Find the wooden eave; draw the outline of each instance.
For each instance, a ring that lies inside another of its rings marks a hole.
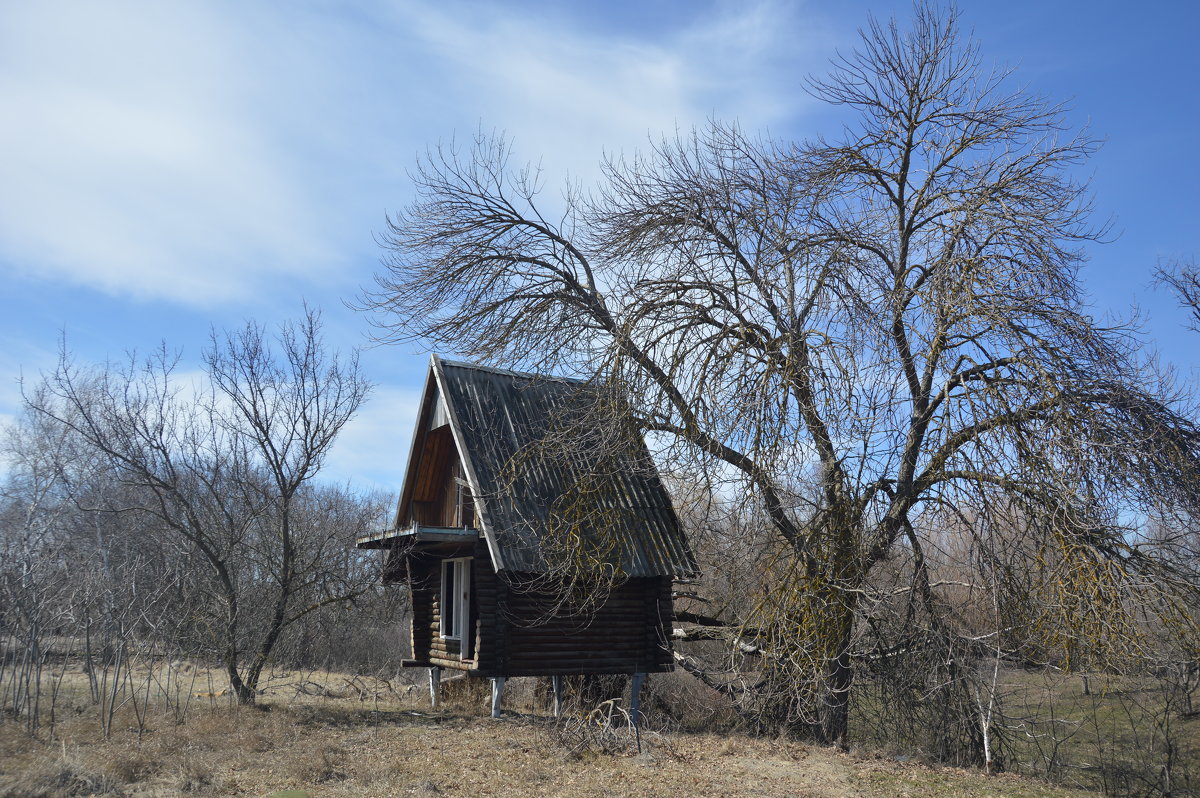
[[[452,402],[448,398],[448,392],[440,358],[435,354],[431,354],[431,371],[437,382],[438,392],[446,412],[457,452],[472,495],[477,520],[492,561],[493,569],[499,571],[505,568],[501,552],[492,533],[488,519],[488,508],[486,499],[461,428],[461,424]]]

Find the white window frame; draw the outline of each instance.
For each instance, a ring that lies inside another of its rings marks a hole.
[[[471,565],[473,557],[444,559],[441,564],[441,591],[440,632],[443,639],[459,641],[462,646],[459,651],[465,653],[466,648],[465,644],[470,615]],[[448,589],[447,578],[448,573],[452,573],[453,596]]]

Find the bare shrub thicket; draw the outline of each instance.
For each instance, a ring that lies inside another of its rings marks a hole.
[[[351,671],[375,671],[398,662],[405,601],[377,584],[377,562],[353,549],[353,539],[381,522],[385,500],[313,481],[331,442],[366,394],[355,364],[342,365],[322,351],[317,320],[311,314],[302,325],[283,328],[276,355],[260,329],[251,326],[236,336],[215,339],[208,356],[210,389],[176,383],[171,359],[161,355],[120,367],[80,367],[65,355],[56,373],[27,388],[27,411],[7,432],[4,453],[8,466],[0,508],[0,701],[34,733],[66,709],[56,702],[67,671],[77,668],[87,679],[87,701],[100,707],[99,719],[106,735],[119,708],[133,711],[137,728],[145,728],[149,704],[182,720],[197,694],[222,692],[223,685],[197,684],[192,662],[224,666],[232,695],[251,701],[265,673],[276,667],[335,667]]]
[[[198,680],[195,664],[220,663],[226,641],[214,616],[212,575],[209,561],[144,514],[128,510],[138,504],[137,497],[100,468],[86,474],[63,466],[48,472],[52,486],[39,492],[25,445],[38,439],[25,437],[37,419],[28,416],[10,432],[10,472],[0,504],[0,624],[0,699],[6,712],[35,732],[54,734],[55,719],[89,704],[100,707],[99,722],[107,735],[117,709],[134,709],[136,725],[145,726],[147,705],[182,722],[198,702],[196,694],[219,694],[224,687]],[[378,497],[358,496],[341,488],[315,487],[302,491],[296,505],[303,524],[319,528],[321,537],[342,543],[321,553],[323,578],[342,584],[362,584],[353,602],[330,603],[306,613],[282,632],[272,654],[270,668],[332,668],[352,672],[391,672],[404,652],[401,631],[407,612],[405,598],[374,583],[376,563],[352,550],[349,538],[378,519],[383,503]],[[241,617],[245,634],[238,646],[251,646],[253,631],[268,624],[270,607],[260,597],[272,589],[272,574],[256,572],[252,560],[240,563],[238,587],[246,598]],[[73,690],[62,690],[63,679],[85,678],[86,699]]]
[[[871,606],[856,634],[855,662],[858,670],[848,738],[853,746],[908,757],[1037,775],[1115,795],[1194,795],[1200,789],[1200,715],[1195,712],[1199,638],[1187,633],[1187,624],[1162,607],[1144,606],[1147,594],[1136,591],[1095,596],[1106,588],[1104,571],[1094,572],[1094,582],[1072,582],[1065,579],[1063,556],[1044,545],[1017,509],[989,514],[925,513],[920,518],[931,597],[940,613],[934,618],[912,604],[912,552],[897,551],[864,589],[864,606]],[[687,486],[673,486],[704,574],[696,583],[680,586],[676,659],[683,667],[666,679],[660,702],[652,697],[646,706],[687,729],[687,719],[708,718],[709,728],[733,727],[773,736],[780,729],[763,710],[761,638],[747,637],[739,624],[711,625],[700,613],[733,620],[756,583],[770,539],[724,513],[717,502],[690,505],[704,513],[688,513]],[[1172,578],[1183,578],[1188,567],[1186,518],[1160,519],[1129,533],[1130,544],[1147,554],[1172,560]],[[1067,623],[1062,618],[1088,602],[1103,602],[1087,616],[1087,623]],[[704,542],[727,539],[735,528],[741,545],[736,552]],[[720,696],[731,702],[737,721],[722,715]],[[1200,607],[1179,605],[1180,616],[1194,616]],[[660,692],[659,679],[652,680],[651,695]]]

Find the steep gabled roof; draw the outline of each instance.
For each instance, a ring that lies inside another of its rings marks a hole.
[[[427,431],[448,421],[496,570],[537,573],[547,570],[547,547],[558,545],[564,529],[629,577],[694,575],[696,566],[662,482],[640,435],[618,415],[593,413],[601,397],[591,386],[579,381],[513,372],[445,360],[433,355],[396,519],[398,528],[406,525]]]

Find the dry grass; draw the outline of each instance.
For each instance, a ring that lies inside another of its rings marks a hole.
[[[647,736],[643,752],[612,756],[588,752],[570,757],[556,742],[551,718],[527,712],[538,699],[529,685],[505,705],[520,709],[495,722],[485,716],[487,691],[476,684],[458,685],[441,711],[431,711],[425,692],[398,683],[332,674],[276,674],[258,708],[236,708],[223,696],[198,696],[181,726],[154,705],[139,740],[136,717],[128,705],[118,712],[112,737],[103,739],[94,709],[73,710],[57,723],[55,740],[31,740],[16,722],[0,720],[0,798],[106,795],[140,798],[171,796],[267,796],[289,788],[325,798],[416,795],[525,796],[828,796],[980,795],[1001,797],[1077,795],[1027,781],[857,757],[793,743],[737,736],[677,732],[666,737]]]
[[[63,796],[123,795],[116,779],[109,775],[86,767],[71,759],[65,757],[36,761],[13,777],[0,784],[0,795],[4,798],[55,798]]]
[[[1162,789],[1168,743],[1173,751],[1174,795],[1200,795],[1200,715],[1181,716],[1179,705],[1169,705],[1164,681],[1146,676],[1132,677],[1098,674],[1090,676],[1085,694],[1083,676],[1013,671],[1008,674],[1006,708],[1013,717],[1041,717],[1040,725],[1024,724],[1035,733],[1014,741],[1015,767],[1034,767],[1033,763],[1055,762],[1057,779],[1097,789],[1104,788],[1111,794],[1139,796],[1158,794]]]
[[[998,683],[1002,713],[996,715],[992,741],[999,746],[1006,771],[1046,778],[1060,784],[1134,798],[1148,798],[1166,793],[1168,785],[1175,796],[1200,796],[1200,713],[1184,711],[1189,706],[1178,689],[1159,676],[1145,673],[1134,676],[1096,673],[1085,676],[1057,671],[1004,668]],[[850,732],[853,744],[865,750],[887,750],[911,760],[929,761],[937,741],[937,729],[928,724],[908,724],[907,707],[881,704],[875,691],[859,690]]]

